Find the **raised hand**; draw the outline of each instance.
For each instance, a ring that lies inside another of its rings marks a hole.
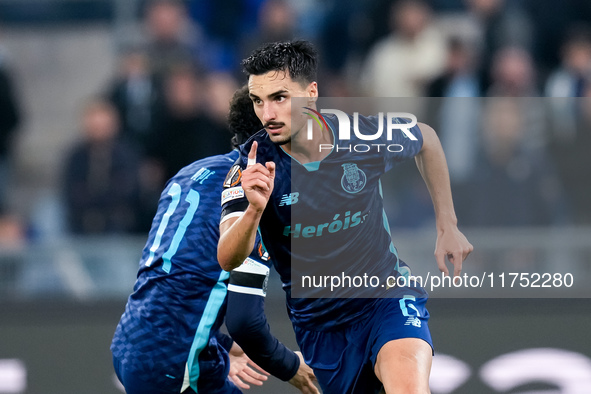
[[[264,210],[273,190],[275,173],[275,162],[265,162],[265,166],[256,162],[256,158],[258,143],[254,141],[249,152],[247,166],[242,175],[242,187],[251,206],[258,211]]]

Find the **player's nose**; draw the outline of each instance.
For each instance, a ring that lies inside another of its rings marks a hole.
[[[276,118],[276,113],[271,105],[267,103],[266,102],[263,108],[263,124]]]

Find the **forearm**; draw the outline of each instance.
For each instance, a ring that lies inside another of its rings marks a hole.
[[[460,276],[462,269],[462,263],[474,248],[459,230],[457,226],[457,220],[453,205],[449,174],[443,150],[437,136],[432,128],[423,124],[419,124],[423,137],[423,147],[415,159],[420,172],[429,190],[435,211],[437,232],[437,238],[435,250],[435,255],[438,267],[445,275],[449,275],[449,271],[445,263],[446,258],[454,265],[453,276]]]
[[[229,271],[241,265],[242,263],[251,252],[254,246],[258,227],[262,213],[254,209],[249,205],[242,215],[236,219],[230,219],[220,224],[220,239],[218,245],[218,261],[222,269]]]
[[[300,364],[298,356],[272,335],[264,313],[264,298],[259,296],[229,292],[228,297],[228,307],[226,317],[226,325],[231,335],[236,342],[253,361],[262,368],[283,381],[289,381],[296,373]]]
[[[417,166],[427,186],[433,203],[438,231],[450,225],[457,226],[457,220],[453,204],[449,173],[444,153],[438,138],[434,130],[430,127],[424,124],[419,124],[423,137],[423,146],[420,152],[415,158]]]

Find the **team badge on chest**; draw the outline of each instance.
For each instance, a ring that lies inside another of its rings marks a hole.
[[[366,183],[367,179],[366,175],[362,170],[357,167],[357,164],[353,163],[346,163],[341,165],[344,169],[344,173],[341,179],[341,184],[344,190],[349,193],[357,193],[363,189]]]

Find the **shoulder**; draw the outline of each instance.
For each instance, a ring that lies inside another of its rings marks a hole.
[[[206,181],[213,180],[219,183],[219,178],[224,178],[226,174],[238,157],[238,151],[232,151],[230,153],[208,157],[194,162],[181,169],[168,183],[185,183],[190,181],[202,184]]]
[[[425,140],[435,139],[438,140],[437,132],[429,125],[421,122],[417,122],[417,125],[410,130],[420,142],[421,140],[421,144],[424,144]]]
[[[432,127],[425,123],[419,122],[417,122],[417,125],[421,133],[435,133],[435,131]]]
[[[273,142],[270,139],[265,129],[262,129],[253,135],[243,144],[238,148],[240,155],[240,163],[244,167],[246,166],[248,154],[254,141],[258,142],[257,155],[257,161],[262,162],[272,160],[277,153],[277,148]]]
[[[250,137],[241,147],[248,148],[252,145],[255,140],[259,145],[259,147],[262,146],[272,145],[273,143],[271,142],[265,129],[261,129]]]

